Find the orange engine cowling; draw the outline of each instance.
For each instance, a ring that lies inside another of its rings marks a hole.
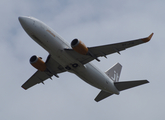
[[[74,50],[79,53],[85,55],[88,53],[88,49],[83,42],[77,39],[75,39],[71,42],[71,46],[73,49]]]
[[[45,71],[46,69],[46,65],[44,61],[39,57],[38,57],[35,55],[31,57],[30,60],[31,65],[37,69],[41,71]]]

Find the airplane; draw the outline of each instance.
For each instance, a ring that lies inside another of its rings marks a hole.
[[[83,80],[87,83],[101,90],[99,94],[96,96],[95,101],[98,102],[114,94],[119,95],[120,91],[122,91],[134,87],[150,82],[147,80],[125,81],[119,81],[120,73],[121,73],[122,65],[118,63],[104,73],[93,65],[90,61],[95,60],[100,61],[98,57],[103,57],[108,58],[105,56],[114,53],[120,54],[120,52],[128,48],[141,44],[148,42],[153,37],[153,33],[148,36],[148,37],[117,43],[99,46],[91,47],[87,47],[83,42],[76,38],[72,40],[71,45],[70,45],[51,28],[44,23],[37,19],[33,17],[25,16],[20,16],[18,18],[22,27],[25,31],[32,39],[46,50],[49,54],[45,62],[42,59],[42,58],[35,55],[32,56],[29,61],[32,66],[38,70],[21,86],[26,90],[31,87],[39,83],[44,83],[44,81],[50,78],[51,80],[53,75],[59,77],[58,73],[67,72],[73,73]]]

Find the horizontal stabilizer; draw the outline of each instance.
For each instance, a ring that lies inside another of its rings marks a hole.
[[[109,97],[109,96],[114,94],[110,93],[109,93],[102,90],[97,96],[95,99],[96,102],[98,102],[105,98]]]
[[[114,84],[116,88],[120,91],[121,91],[134,87],[144,84],[149,83],[147,80],[141,80],[137,81],[129,81],[119,82],[115,82]]]

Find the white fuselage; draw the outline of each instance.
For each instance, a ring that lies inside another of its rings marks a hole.
[[[66,66],[69,66],[71,69],[67,71],[75,74],[86,82],[93,86],[105,91],[116,94],[119,94],[119,92],[114,85],[114,83],[106,74],[95,67],[90,63],[88,63],[84,65],[82,64],[78,61],[73,58],[65,52],[65,49],[70,48],[71,48],[69,44],[63,39],[53,30],[45,24],[42,22],[34,18],[30,17],[19,17],[19,19],[24,29],[33,40],[34,40],[40,45],[47,51],[49,52],[55,61],[65,68],[66,68]],[[73,64],[76,63],[78,64],[78,67],[72,67],[72,63]]]

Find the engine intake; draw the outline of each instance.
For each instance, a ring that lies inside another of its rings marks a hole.
[[[46,69],[46,65],[44,61],[39,57],[38,57],[35,55],[31,57],[30,60],[30,64],[37,69],[41,71],[45,71]]]
[[[71,46],[73,49],[74,50],[79,53],[85,55],[88,53],[88,49],[83,42],[77,39],[75,39],[71,42]]]

